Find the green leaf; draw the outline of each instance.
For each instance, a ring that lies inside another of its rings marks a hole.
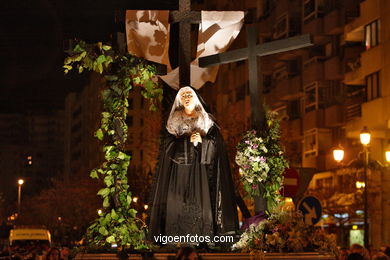
[[[111,117],[113,115],[111,113],[107,112],[102,112],[102,115],[104,119],[107,119]]]
[[[96,136],[99,140],[103,140],[104,134],[103,136],[103,132],[101,128],[99,128],[95,133],[95,138]]]
[[[95,178],[98,179],[99,178],[98,175],[98,171],[97,173],[96,169],[95,169],[90,172],[90,176],[91,178]]]
[[[110,206],[109,201],[109,197],[108,196],[104,198],[103,203],[103,207],[106,208]]]
[[[100,64],[106,61],[106,57],[104,55],[100,55],[97,59],[96,61]]]
[[[110,189],[108,188],[103,188],[99,190],[97,194],[97,195],[101,195],[103,197],[107,197],[110,192]]]
[[[115,243],[116,241],[115,242],[115,237],[112,235],[106,238],[106,240],[107,243]]]
[[[114,180],[113,176],[107,176],[104,178],[104,182],[108,188],[109,187],[113,184],[113,178]]]
[[[127,156],[125,153],[121,152],[120,151],[117,158],[121,160],[124,160]]]
[[[102,48],[103,50],[107,51],[112,49],[112,47],[108,45],[103,45]]]
[[[99,233],[103,235],[103,236],[107,236],[109,233],[105,227],[100,227],[99,229]]]
[[[118,220],[119,217],[113,208],[111,211],[111,218],[115,220]]]
[[[98,63],[97,66],[97,73],[98,71],[101,75],[103,71],[103,65],[100,63]]]
[[[131,209],[130,208],[129,213],[132,218],[136,217],[137,211],[135,209]]]

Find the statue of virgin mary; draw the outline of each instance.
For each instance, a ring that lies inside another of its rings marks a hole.
[[[237,207],[235,199],[235,191],[233,183],[225,144],[215,120],[205,109],[203,99],[190,87],[183,87],[177,93],[168,118],[161,145],[158,165],[152,192],[149,231],[149,236],[153,241],[153,236],[166,235],[178,236],[183,235],[213,236],[223,234],[234,233],[238,228]]]

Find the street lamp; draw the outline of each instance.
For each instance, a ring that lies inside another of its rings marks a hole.
[[[360,141],[363,146],[364,158],[364,182],[356,182],[356,186],[358,189],[363,188],[364,211],[364,244],[367,248],[369,244],[369,238],[368,215],[368,191],[367,193],[368,187],[367,177],[368,159],[368,148],[367,148],[370,143],[371,139],[371,133],[365,125],[363,129],[360,133]],[[343,148],[340,145],[335,149],[333,151],[334,160],[340,163],[344,157],[344,152]],[[390,149],[386,154],[386,160],[390,161]]]
[[[390,163],[390,145],[389,145],[385,153],[385,155],[387,163]]]
[[[369,145],[371,139],[371,135],[370,132],[366,126],[364,126],[364,127],[360,134],[360,141],[362,144],[364,148],[364,189],[363,193],[364,201],[364,245],[367,249],[369,245],[369,236],[368,217],[368,191],[367,193],[368,187],[367,177],[368,159],[368,150],[367,146]]]
[[[339,163],[343,160],[344,156],[344,149],[339,145],[338,147],[333,150],[333,154],[335,161],[337,161]]]
[[[20,215],[21,201],[21,188],[24,183],[24,180],[23,179],[19,179],[18,182],[18,215]]]

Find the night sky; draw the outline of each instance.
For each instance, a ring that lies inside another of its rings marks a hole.
[[[177,9],[177,0],[130,1],[74,0],[13,0],[2,3],[0,11],[0,113],[42,113],[42,111],[52,111],[63,109],[66,94],[72,91],[80,90],[86,83],[88,79],[87,75],[81,76],[73,72],[65,76],[62,67],[64,58],[68,55],[63,51],[68,48],[68,39],[80,39],[90,42],[110,42],[112,33],[125,30],[124,22],[116,21],[115,17],[121,17],[124,21],[125,9]],[[17,186],[11,178],[7,178],[6,182],[14,188]],[[12,196],[17,195],[13,191]]]
[[[168,0],[162,1],[150,1],[146,3],[141,1],[63,0],[39,0],[35,1],[25,0],[17,0],[4,2],[0,12],[0,40],[1,44],[0,51],[0,111],[20,111],[39,108],[55,109],[63,107],[64,96],[69,91],[79,88],[81,83],[74,77],[67,77],[63,76],[62,64],[65,56],[64,49],[68,39],[79,38],[90,42],[109,41],[111,32],[124,30],[124,24],[115,23],[115,13],[119,11],[119,17],[127,9],[163,9],[176,8],[177,5]]]

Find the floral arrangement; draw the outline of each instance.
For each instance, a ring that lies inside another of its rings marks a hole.
[[[267,219],[255,224],[251,224],[249,228],[242,234],[240,239],[237,243],[233,245],[233,250],[271,252],[323,252],[336,254],[337,249],[336,239],[334,235],[327,234],[323,229],[310,225],[304,224],[302,213],[298,211],[281,210],[274,213]]]
[[[237,147],[237,153],[235,159],[236,162],[240,168],[241,179],[249,196],[254,197],[260,195],[260,189],[264,190],[263,196],[267,201],[267,206],[269,210],[272,210],[277,204],[281,197],[279,190],[280,190],[283,179],[282,175],[285,169],[288,165],[283,152],[279,143],[280,135],[279,122],[276,118],[276,113],[268,111],[266,112],[267,128],[263,131],[259,132],[255,130],[251,130],[246,132]]]

